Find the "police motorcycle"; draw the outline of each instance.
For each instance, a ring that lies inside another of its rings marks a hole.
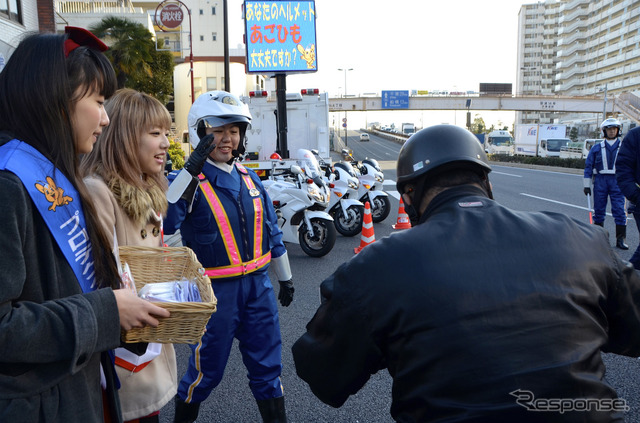
[[[371,207],[372,221],[375,223],[383,222],[388,216],[391,208],[391,204],[387,193],[382,190],[384,179],[384,175],[376,159],[366,158],[359,163],[354,159],[352,154],[349,149],[343,149],[341,154],[343,161],[350,163],[353,167],[359,180],[358,197],[363,204],[369,202]]]
[[[296,155],[296,164],[286,166],[286,162],[272,155],[272,170],[268,179],[262,182],[273,203],[278,219],[278,224],[283,233],[283,241],[300,245],[304,253],[312,257],[321,257],[330,252],[335,243],[337,235],[333,219],[325,210],[329,203],[330,192],[322,179],[318,163],[312,153],[305,149],[299,149]]]
[[[328,209],[329,214],[333,217],[336,229],[341,235],[349,237],[354,236],[361,232],[364,214],[364,204],[356,199],[358,195],[359,182],[354,169],[349,163],[340,162],[335,164],[333,168],[320,157],[317,150],[313,149],[311,151],[319,162],[320,169],[324,171],[325,181],[328,185],[331,193]]]

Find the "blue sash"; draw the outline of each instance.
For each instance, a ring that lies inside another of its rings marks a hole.
[[[62,172],[56,169],[51,162],[33,147],[21,141],[15,139],[0,147],[0,170],[8,170],[18,176],[29,193],[32,200],[35,204],[76,276],[83,292],[95,290],[95,272],[91,244],[86,229],[82,206],[78,193]]]

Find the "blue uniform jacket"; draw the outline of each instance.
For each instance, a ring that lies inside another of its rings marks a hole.
[[[197,189],[191,212],[188,213],[188,202],[182,199],[170,206],[164,224],[165,234],[172,234],[180,230],[184,244],[193,250],[203,266],[207,268],[225,266],[230,264],[221,234],[212,211],[201,189]],[[207,162],[204,166],[202,172],[216,192],[227,214],[242,260],[247,261],[253,258],[254,226],[254,212],[253,199],[235,166],[231,173],[227,173]],[[272,257],[279,257],[286,252],[282,239],[282,233],[277,224],[277,217],[271,201],[258,176],[252,170],[247,170],[255,185],[263,202],[264,217],[263,234],[263,254],[271,250]],[[168,176],[171,183],[178,172],[173,172]],[[266,272],[268,265],[258,271]]]
[[[585,162],[584,178],[591,178],[594,173],[598,174],[603,170],[602,149],[601,144],[597,142],[591,149]],[[605,142],[605,146],[607,151],[607,158],[608,170],[613,170],[616,158],[616,151],[620,145],[620,141],[619,139],[611,146]]]
[[[640,180],[640,157],[639,153],[640,133],[640,126],[629,131],[625,137],[620,149],[616,163],[616,178],[618,186],[626,198],[636,205],[640,199],[640,188],[637,184]]]

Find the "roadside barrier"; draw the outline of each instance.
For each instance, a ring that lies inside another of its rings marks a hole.
[[[397,223],[391,226],[396,230],[407,229],[411,228],[411,225],[409,217],[405,210],[403,201],[401,196],[400,198],[399,209],[398,214]]]
[[[375,242],[375,237],[372,218],[371,213],[370,203],[366,201],[364,212],[362,229],[360,246],[354,249],[355,254],[359,253],[363,248]]]

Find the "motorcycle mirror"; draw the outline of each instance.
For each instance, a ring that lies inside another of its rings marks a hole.
[[[292,165],[291,168],[290,167],[292,173],[297,175],[302,174],[302,169],[297,165]]]

